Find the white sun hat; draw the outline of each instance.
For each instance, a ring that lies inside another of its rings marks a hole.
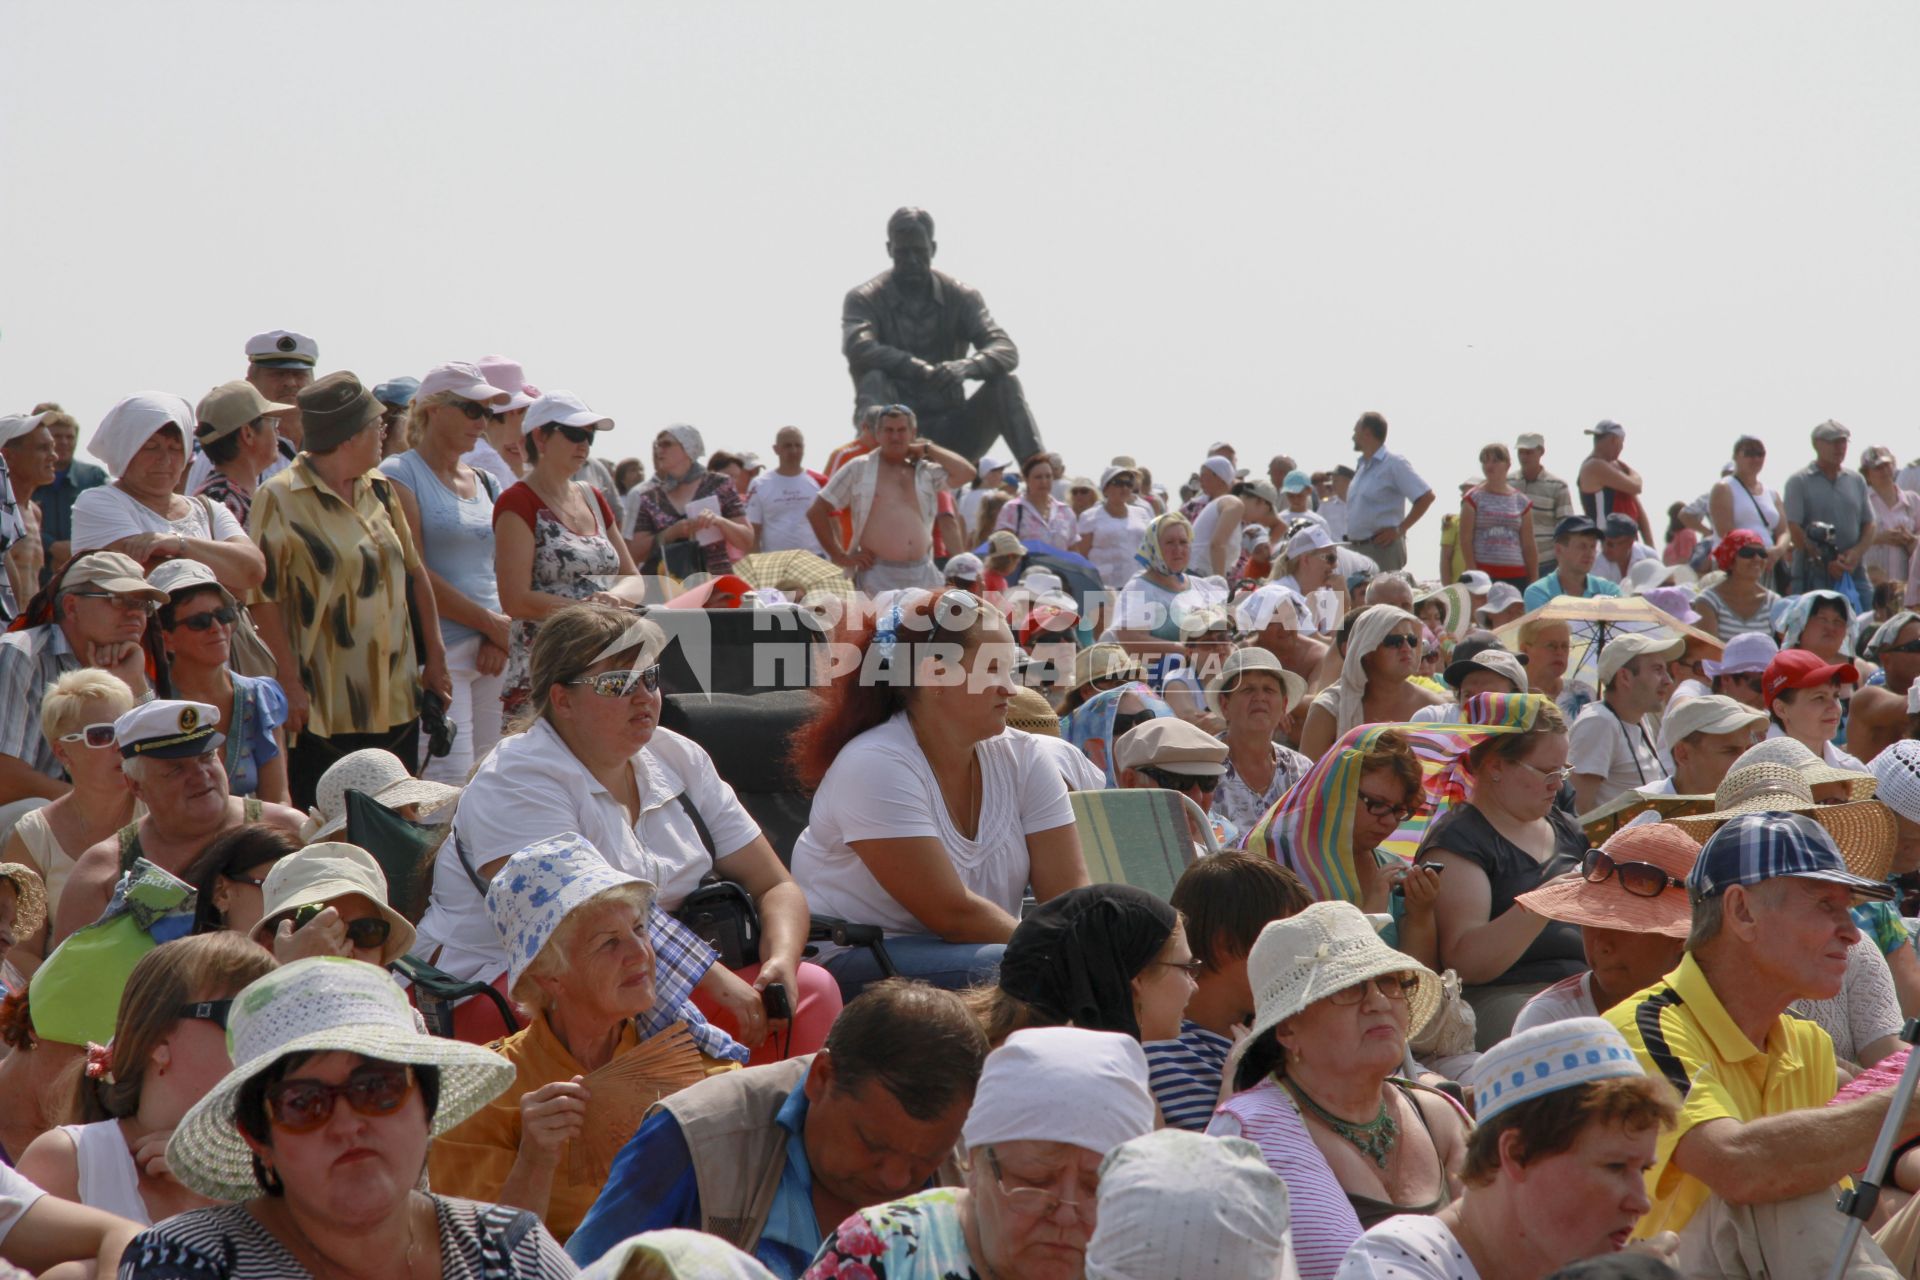
[[[1441,985],[1438,976],[1412,958],[1386,945],[1361,910],[1344,900],[1316,903],[1290,917],[1272,922],[1262,930],[1248,956],[1248,975],[1257,1008],[1248,1041],[1256,1042],[1279,1023],[1336,992],[1385,974],[1414,972],[1419,983],[1409,998],[1408,1040],[1416,1038],[1439,1007]]]
[[[567,832],[538,841],[511,855],[492,879],[485,896],[485,907],[508,955],[508,992],[514,992],[529,968],[569,914],[604,894],[633,886],[643,907],[653,899],[653,883],[612,867],[596,847],[579,833]]]
[[[315,803],[302,827],[301,838],[308,843],[322,841],[343,830],[347,820],[346,791],[360,791],[390,809],[416,804],[423,815],[439,810],[459,798],[462,788],[412,777],[398,757],[383,749],[367,748],[347,754],[326,769],[316,786]]]
[[[247,1201],[264,1191],[253,1173],[251,1153],[236,1124],[235,1103],[243,1086],[285,1056],[342,1052],[385,1061],[437,1068],[439,1075],[438,1099],[429,1134],[443,1134],[511,1087],[516,1069],[506,1059],[478,1045],[432,1037],[415,1030],[413,1009],[400,989],[380,967],[339,957],[316,957],[289,963],[251,983],[233,1000],[226,1041],[236,1066],[193,1106],[175,1128],[165,1151],[174,1176],[197,1193],[221,1201]]]

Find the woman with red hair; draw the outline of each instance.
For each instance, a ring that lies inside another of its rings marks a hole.
[[[814,915],[884,928],[889,957],[901,975],[956,989],[992,979],[1029,885],[1042,902],[1088,882],[1064,782],[1031,735],[1004,732],[1018,648],[1001,613],[970,593],[951,589],[937,594],[911,589],[882,606],[871,634],[857,643],[862,661],[826,691],[819,711],[796,738],[794,769],[803,784],[815,789],[809,824],[795,842],[791,867]],[[882,974],[871,949],[823,946],[821,959],[849,1000]]]
[[[1764,539],[1749,529],[1735,529],[1723,537],[1712,553],[1716,564],[1727,576],[1723,582],[1696,595],[1693,608],[1702,616],[1697,626],[1718,636],[1723,642],[1743,633],[1772,634],[1772,610],[1781,597],[1764,584],[1771,567],[1770,548]]]

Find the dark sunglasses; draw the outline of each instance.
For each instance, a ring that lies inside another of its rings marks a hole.
[[[1178,791],[1197,789],[1204,794],[1213,794],[1221,779],[1215,776],[1200,776],[1171,772],[1151,766],[1144,766],[1137,771],[1152,780],[1161,788]]]
[[[1766,557],[1768,553],[1766,548],[1750,545],[1746,545],[1739,548],[1735,553],[1736,559],[1761,559]]]
[[[265,1095],[271,1117],[277,1126],[291,1133],[305,1133],[318,1129],[332,1117],[337,1101],[343,1097],[358,1115],[373,1117],[389,1115],[400,1109],[415,1085],[411,1068],[401,1064],[379,1063],[359,1067],[343,1082],[336,1084],[301,1078],[279,1080],[268,1087]]]
[[[1410,648],[1418,648],[1422,643],[1422,638],[1401,633],[1391,633],[1381,638],[1378,647],[1391,649]]]
[[[625,669],[608,671],[594,676],[584,677],[566,682],[571,685],[587,685],[594,693],[608,697],[625,697],[631,694],[636,685],[643,686],[648,693],[656,692],[659,688],[660,666],[656,664],[644,669]]]
[[[485,420],[493,416],[488,406],[475,402],[461,400],[452,402],[454,406],[470,420],[475,421]]]
[[[174,625],[198,632],[208,631],[216,625],[231,626],[236,622],[238,614],[234,606],[222,606],[213,610],[184,617],[176,617]]]
[[[229,1014],[234,1000],[230,999],[188,1003],[177,1006],[176,1017],[185,1020],[202,1020],[212,1022],[223,1030],[227,1029]]]
[[[1920,653],[1920,638],[1897,645],[1883,645],[1879,650],[1879,654],[1905,654]]]
[[[592,427],[579,427],[562,424],[546,424],[549,430],[560,434],[569,442],[576,445],[588,443],[593,437],[595,433]]]
[[[370,950],[384,947],[391,933],[391,924],[385,918],[376,916],[361,918],[345,922],[345,930],[349,942],[358,949]],[[289,916],[281,916],[293,920],[296,930],[304,927],[325,907],[322,903],[312,903],[300,908]]]
[[[1617,877],[1622,888],[1631,895],[1650,898],[1657,897],[1669,887],[1685,888],[1686,882],[1649,863],[1634,861],[1617,861],[1604,851],[1596,849],[1589,851],[1584,860],[1582,875],[1589,883],[1603,883],[1610,877]]]

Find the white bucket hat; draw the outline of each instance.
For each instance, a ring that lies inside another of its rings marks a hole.
[[[418,806],[423,815],[435,811],[458,799],[462,788],[412,777],[397,756],[381,748],[366,748],[340,758],[324,772],[316,786],[315,803],[302,827],[301,837],[308,842],[324,840],[342,830],[347,822],[346,791],[359,791],[392,810],[409,804]]]
[[[221,1201],[243,1201],[263,1192],[252,1171],[251,1154],[236,1124],[235,1103],[242,1086],[286,1055],[344,1052],[391,1062],[434,1067],[440,1072],[438,1099],[429,1132],[435,1136],[452,1128],[510,1087],[516,1074],[512,1063],[481,1046],[429,1036],[415,1030],[413,1009],[389,975],[374,966],[334,956],[295,961],[256,980],[235,997],[229,1017],[227,1044],[236,1066],[189,1110],[174,1131],[165,1151],[174,1175],[199,1194]]]
[[[1316,903],[1293,916],[1270,923],[1262,930],[1248,956],[1248,974],[1257,1007],[1248,1042],[1256,1042],[1281,1022],[1331,994],[1387,973],[1413,972],[1419,983],[1409,999],[1408,1040],[1416,1038],[1439,1007],[1441,986],[1438,976],[1410,957],[1385,945],[1359,908],[1342,900]]]
[[[415,927],[389,905],[387,880],[377,861],[366,850],[348,843],[325,842],[310,844],[274,862],[262,884],[263,914],[250,935],[253,941],[270,949],[277,924],[275,917],[300,906],[349,895],[360,895],[376,906],[389,925],[389,936],[382,950],[382,964],[389,963],[410,950],[415,940]]]
[[[1306,695],[1306,683],[1299,675],[1286,669],[1270,651],[1254,646],[1235,650],[1223,663],[1218,673],[1205,687],[1205,699],[1208,710],[1221,715],[1220,700],[1223,693],[1231,692],[1241,675],[1256,672],[1273,676],[1281,686],[1285,709],[1292,711]]]
[[[236,598],[215,576],[210,568],[196,561],[184,558],[175,558],[154,567],[147,575],[148,585],[166,593],[170,598],[174,593],[191,588],[202,588],[216,590],[228,606],[237,604]]]
[[[1239,1280],[1298,1276],[1293,1262],[1288,1191],[1285,1181],[1268,1166],[1257,1145],[1240,1138],[1218,1138],[1165,1127],[1116,1147],[1101,1164],[1097,1224],[1086,1250],[1085,1280],[1159,1280],[1170,1275],[1185,1280]]]
[[[644,902],[651,902],[655,887],[652,883],[612,867],[593,844],[577,833],[568,832],[533,843],[510,856],[493,878],[486,893],[485,906],[508,956],[508,992],[516,991],[524,975],[568,915],[604,893],[636,885]]]

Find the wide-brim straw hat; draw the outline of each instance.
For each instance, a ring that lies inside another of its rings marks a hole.
[[[345,827],[347,821],[346,792],[355,789],[391,810],[414,804],[424,816],[458,799],[462,788],[411,776],[397,756],[381,748],[366,748],[347,754],[328,767],[315,787],[315,803],[302,829],[302,839],[310,843],[327,840]]]
[[[1038,690],[1023,685],[1016,688],[1009,704],[1006,721],[1007,727],[1045,736],[1060,737],[1060,723],[1058,714]]]
[[[1636,933],[1655,933],[1678,938],[1687,938],[1691,927],[1691,906],[1684,882],[1698,855],[1701,843],[1671,823],[1645,823],[1621,828],[1600,847],[1617,862],[1641,862],[1656,866],[1683,883],[1666,887],[1658,896],[1646,897],[1627,892],[1617,873],[1596,884],[1580,878],[1559,878],[1516,897],[1515,902],[1538,917],[1576,925]]]
[[[294,962],[257,979],[235,998],[229,1017],[228,1042],[236,1066],[190,1109],[174,1130],[165,1150],[171,1171],[186,1187],[220,1201],[245,1201],[263,1192],[253,1172],[250,1151],[236,1124],[235,1104],[243,1085],[288,1055],[344,1052],[389,1062],[434,1067],[439,1073],[438,1101],[429,1128],[430,1136],[446,1132],[510,1087],[517,1073],[510,1061],[480,1046],[415,1031],[412,1007],[391,978],[379,967],[339,957],[317,957]]]
[[[14,884],[17,895],[13,932],[16,939],[30,939],[47,919],[47,895],[44,882],[37,870],[25,864],[7,862],[0,864],[0,878]]]
[[[1850,799],[1858,801],[1873,798],[1877,790],[1877,778],[1871,773],[1845,769],[1830,764],[1798,740],[1783,735],[1765,739],[1749,748],[1734,762],[1735,769],[1751,764],[1772,763],[1788,765],[1798,770],[1811,787],[1833,782],[1847,782],[1851,788]]]
[[[1725,822],[1742,814],[1772,812],[1798,812],[1814,820],[1832,837],[1852,874],[1877,882],[1885,880],[1890,870],[1899,826],[1892,810],[1874,799],[1824,805],[1814,802],[1806,775],[1790,765],[1761,762],[1732,769],[1716,793],[1716,810],[1702,815],[1670,818],[1670,823],[1703,843]]]
[[[1409,1000],[1408,1040],[1416,1039],[1438,1009],[1441,997],[1441,980],[1431,970],[1382,941],[1365,915],[1353,904],[1343,901],[1316,902],[1295,915],[1268,924],[1259,935],[1248,957],[1248,976],[1257,1007],[1248,1042],[1256,1042],[1281,1022],[1338,991],[1383,974],[1415,972],[1420,982]]]
[[[1285,709],[1289,711],[1297,707],[1306,695],[1306,682],[1297,674],[1286,669],[1275,655],[1265,649],[1255,646],[1236,650],[1226,658],[1219,671],[1205,686],[1206,707],[1215,714],[1223,715],[1220,704],[1223,693],[1230,692],[1241,675],[1257,671],[1272,676],[1281,684]]]

